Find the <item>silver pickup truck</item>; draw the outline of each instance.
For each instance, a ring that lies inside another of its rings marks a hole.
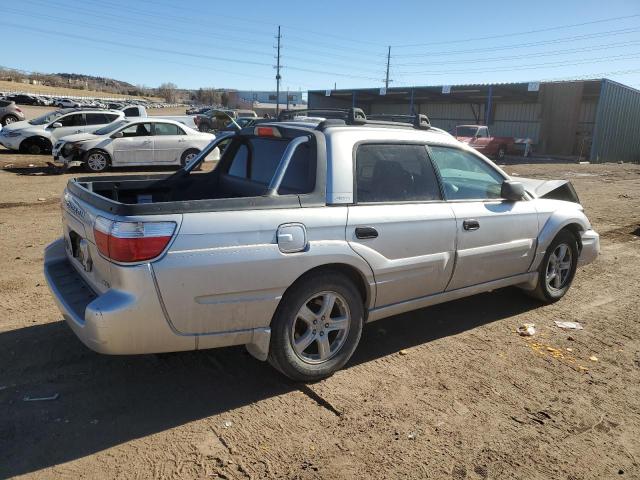
[[[446,132],[430,127],[427,117],[417,115],[412,124],[368,119],[355,108],[337,119],[298,118],[261,124],[213,141],[192,164],[169,176],[101,176],[70,179],[62,200],[63,237],[46,247],[44,266],[47,281],[66,322],[89,348],[104,354],[133,354],[204,349],[245,344],[252,355],[271,364],[292,379],[310,381],[330,375],[346,363],[357,347],[364,323],[478,293],[514,285],[550,304],[565,295],[579,266],[595,260],[599,250],[599,235],[594,232],[569,182],[513,179],[490,161]],[[220,143],[227,142],[219,163],[212,172],[194,172],[199,162]]]

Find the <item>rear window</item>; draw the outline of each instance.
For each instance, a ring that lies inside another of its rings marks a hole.
[[[233,157],[228,170],[228,174],[235,177],[244,178],[267,186],[273,178],[290,140],[251,137],[235,140],[228,150]],[[309,144],[303,144],[298,146],[289,164],[279,190],[279,194],[298,194],[311,192],[315,185],[316,161]]]

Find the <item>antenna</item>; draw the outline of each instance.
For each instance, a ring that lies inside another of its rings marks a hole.
[[[281,53],[281,27],[279,24],[278,28],[277,43],[277,63],[276,70],[277,68],[276,81],[276,119],[279,114],[279,104],[280,82],[281,78],[280,71],[281,65],[280,67]]]

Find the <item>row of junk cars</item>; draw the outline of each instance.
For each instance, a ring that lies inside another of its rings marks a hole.
[[[233,110],[216,114],[225,120],[215,129],[205,127],[204,115],[158,116],[148,116],[146,105],[137,102],[92,106],[65,105],[35,118],[26,120],[23,111],[10,99],[0,99],[0,119],[2,123],[0,130],[0,145],[7,149],[26,154],[51,154],[54,163],[62,167],[82,167],[91,172],[98,173],[114,167],[153,166],[186,166],[196,158],[205,147],[215,139],[217,130],[239,129],[241,120]],[[218,161],[220,152],[215,148],[204,161]]]

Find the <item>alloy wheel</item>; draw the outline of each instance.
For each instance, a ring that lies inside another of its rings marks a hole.
[[[547,287],[550,291],[555,291],[562,290],[569,282],[572,265],[572,255],[571,248],[566,243],[561,243],[556,246],[553,252],[549,257],[547,265],[545,278]]]
[[[96,171],[101,171],[105,169],[107,165],[107,160],[103,154],[97,153],[93,153],[87,157],[87,164],[91,170]]]
[[[347,302],[340,294],[330,291],[324,291],[313,295],[305,301],[299,310],[291,326],[291,344],[296,355],[304,362],[314,364],[319,364],[327,361],[338,353],[346,341],[349,330],[351,317]]]

